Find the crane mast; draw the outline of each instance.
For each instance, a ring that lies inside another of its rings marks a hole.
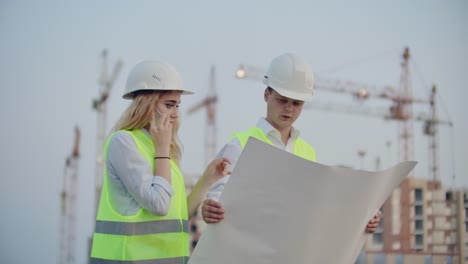
[[[217,128],[216,125],[216,103],[217,99],[216,88],[216,69],[213,64],[210,69],[210,74],[208,98],[212,98],[214,99],[209,101],[206,105],[207,113],[207,128],[205,142],[206,147],[205,154],[205,163],[207,166],[214,157],[216,153]]]
[[[414,150],[413,127],[413,123],[410,118],[412,115],[412,90],[410,84],[409,62],[410,56],[409,49],[406,47],[402,56],[403,60],[402,65],[402,73],[400,83],[400,92],[398,97],[394,104],[396,104],[394,109],[398,112],[394,115],[401,121],[398,122],[399,132],[399,154],[400,160],[406,161],[409,160],[414,160]]]
[[[438,119],[436,106],[435,99],[437,89],[435,85],[432,87],[432,91],[430,99],[431,111],[431,118],[425,121],[424,129],[424,133],[429,137],[429,149],[431,150],[430,159],[430,171],[432,175],[432,179],[435,180],[439,179],[439,166],[438,168],[439,160],[439,155],[438,150],[439,146],[438,135]],[[451,125],[451,123],[448,124]]]
[[[188,110],[188,114],[192,114],[202,108],[206,106],[207,114],[206,124],[205,143],[205,163],[207,166],[214,157],[216,153],[217,128],[216,123],[216,103],[218,99],[217,95],[216,86],[216,68],[213,64],[210,69],[209,80],[209,84],[207,96],[200,102],[193,106]]]
[[[205,164],[208,165],[210,161],[214,158],[216,150],[217,135],[216,114],[217,93],[216,74],[216,68],[213,64],[210,69],[209,78],[209,83],[207,96],[189,109],[187,113],[190,115],[201,109],[206,107],[206,111],[207,115],[205,131]],[[201,219],[201,215],[198,211],[195,216],[190,219],[190,229],[191,253],[197,244],[204,226],[203,220]],[[199,175],[197,175],[193,182],[196,183],[198,179]]]
[[[97,112],[96,135],[96,157],[95,180],[95,200],[93,219],[96,219],[97,212],[99,205],[102,187],[103,175],[104,162],[102,153],[105,141],[107,130],[106,123],[107,125],[107,102],[113,85],[120,71],[123,64],[121,60],[117,61],[110,76],[108,76],[107,69],[107,50],[104,49],[101,54],[102,64],[101,73],[98,80],[99,88],[99,97],[93,100],[93,109]],[[89,246],[88,251],[91,252],[92,245],[92,238],[90,238],[88,246]]]
[[[107,116],[107,100],[110,94],[111,89],[118,75],[122,66],[122,62],[120,60],[116,63],[112,73],[110,77],[108,77],[107,68],[107,50],[103,50],[101,54],[102,60],[102,66],[100,78],[98,79],[99,89],[99,97],[93,100],[93,108],[97,113],[96,146],[96,151],[97,155],[96,162],[95,187],[95,216],[99,204],[99,200],[102,187],[103,173],[103,160],[102,151],[104,144],[106,134]]]
[[[60,237],[60,255],[59,264],[71,264],[75,263],[76,227],[76,206],[77,196],[79,159],[80,155],[79,147],[80,139],[80,131],[78,127],[75,127],[75,133],[74,144],[72,153],[67,158],[65,163],[64,172],[63,185],[61,195],[61,204]]]

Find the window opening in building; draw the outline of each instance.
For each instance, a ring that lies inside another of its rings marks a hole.
[[[421,234],[416,234],[415,237],[415,242],[416,246],[420,247],[423,246],[423,235]]]
[[[415,230],[418,231],[423,231],[423,220],[415,220]]]
[[[420,202],[424,201],[423,200],[423,193],[422,189],[417,188],[416,190],[415,188],[415,201]]]
[[[421,205],[416,205],[415,208],[415,216],[419,216],[422,217],[423,215],[423,206]]]
[[[446,201],[452,201],[453,200],[453,196],[452,192],[446,192]]]

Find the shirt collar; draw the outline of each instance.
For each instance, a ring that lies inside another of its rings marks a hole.
[[[275,128],[263,117],[261,117],[258,121],[256,126],[262,130],[265,135],[277,136],[278,137],[280,136],[280,132]],[[290,138],[294,140],[298,138],[300,135],[300,131],[294,127],[291,127],[291,134]]]

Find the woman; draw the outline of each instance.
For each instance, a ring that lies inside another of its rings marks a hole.
[[[188,224],[189,216],[193,216],[210,185],[229,173],[228,166],[229,161],[225,159],[217,159],[210,163],[188,197],[186,197],[184,180],[179,167],[181,156],[181,148],[177,136],[179,125],[178,107],[180,103],[181,94],[191,94],[186,90],[182,89],[180,75],[170,64],[157,61],[146,61],[136,65],[129,74],[123,98],[133,100],[116,125],[114,133],[108,138],[104,147],[105,168],[103,185],[92,246],[91,263],[103,263],[107,264],[118,263],[187,263],[189,254],[189,235]]]

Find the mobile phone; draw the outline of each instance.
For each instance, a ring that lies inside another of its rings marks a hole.
[[[157,109],[159,108],[155,108],[155,109],[160,116],[163,114]]]

